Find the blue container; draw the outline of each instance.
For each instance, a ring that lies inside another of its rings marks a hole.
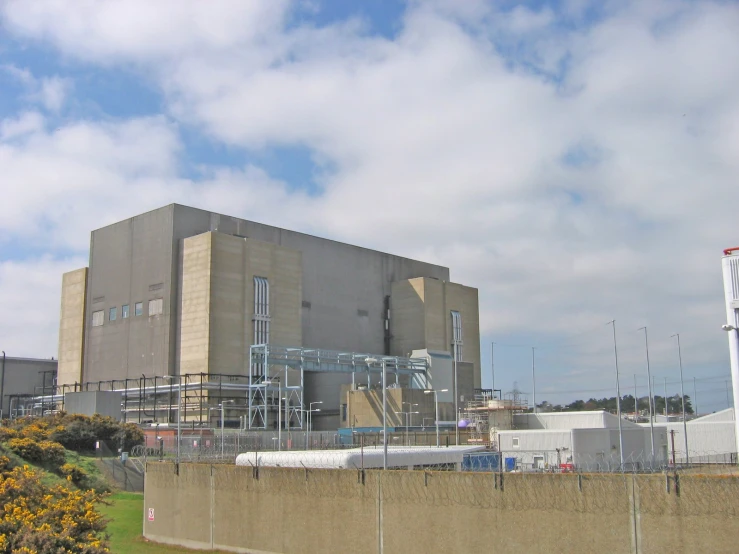
[[[508,471],[514,471],[516,467],[516,458],[511,457],[507,457],[506,459],[505,457],[505,470]]]
[[[475,453],[473,454],[467,454],[463,456],[462,469],[464,471],[474,471],[491,472],[500,470],[500,453]]]

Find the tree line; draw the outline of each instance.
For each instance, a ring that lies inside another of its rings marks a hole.
[[[608,398],[581,400],[577,400],[564,405],[558,404],[552,404],[547,401],[537,404],[537,409],[541,412],[566,412],[600,410],[604,410],[615,413],[617,412],[616,396]],[[671,414],[682,413],[682,404],[680,394],[666,397],[654,395],[655,413],[664,415],[665,409],[665,402],[667,402],[667,411]],[[634,413],[635,399],[633,395],[623,395],[621,399],[621,411],[627,413]],[[643,414],[649,414],[649,398],[646,396],[637,398],[638,411]],[[685,408],[686,414],[693,414],[694,410],[689,395],[685,395]]]

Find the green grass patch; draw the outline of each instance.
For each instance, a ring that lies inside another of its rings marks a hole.
[[[100,507],[102,513],[110,519],[107,530],[110,535],[110,545],[112,554],[169,554],[181,552],[208,552],[226,554],[221,551],[199,550],[192,550],[177,546],[163,545],[147,541],[142,537],[144,506],[144,498],[142,493],[118,492],[109,497],[110,505]]]

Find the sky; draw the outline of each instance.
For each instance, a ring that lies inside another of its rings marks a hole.
[[[159,0],[0,0],[0,347],[13,356],[56,357],[62,272],[87,265],[91,230],[173,202],[181,203],[448,266],[453,280],[479,288],[483,386],[491,386],[494,360],[495,388],[532,392],[532,346],[535,353],[537,401],[562,402],[615,395],[614,321],[622,392],[647,395],[644,325],[648,330],[651,368],[659,394],[679,392],[679,332],[686,394],[695,395],[701,413],[727,408],[728,354],[720,263],[723,248],[739,245],[739,63],[739,3],[727,1],[669,0],[396,1],[296,0]]]

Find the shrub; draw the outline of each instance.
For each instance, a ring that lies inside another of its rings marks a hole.
[[[65,451],[61,444],[51,441],[43,441],[37,442],[28,438],[17,438],[9,440],[7,444],[9,449],[19,456],[28,461],[38,463],[48,463],[55,466],[59,466],[63,464],[65,460]]]
[[[38,443],[42,453],[42,461],[56,466],[60,466],[65,463],[65,450],[63,446],[56,442],[44,440]]]
[[[8,441],[7,445],[10,450],[25,460],[33,462],[42,462],[42,453],[39,444],[31,439],[27,438],[16,438]]]
[[[95,447],[95,442],[99,440],[122,446],[123,450],[128,451],[134,446],[143,443],[144,439],[143,432],[133,423],[121,423],[110,417],[97,415],[91,417],[79,415],[65,415],[57,417],[55,429],[50,437],[72,451],[93,451]]]
[[[81,467],[74,464],[66,463],[60,467],[60,473],[65,476],[75,484],[81,486],[87,479],[88,475]]]
[[[4,427],[0,427],[0,442],[6,442],[11,439],[19,437],[19,433],[15,429],[3,426]]]
[[[0,553],[19,553],[54,554],[62,552],[77,554],[101,554],[109,551],[104,531],[107,523],[95,506],[103,498],[93,491],[74,491],[64,486],[48,487],[42,483],[37,473],[24,466],[10,470],[6,468],[0,471],[0,504],[4,509],[5,517],[0,520]]]
[[[47,423],[42,420],[38,420],[28,425],[21,429],[20,434],[21,436],[37,441],[48,440],[52,433],[53,429],[50,429]]]

